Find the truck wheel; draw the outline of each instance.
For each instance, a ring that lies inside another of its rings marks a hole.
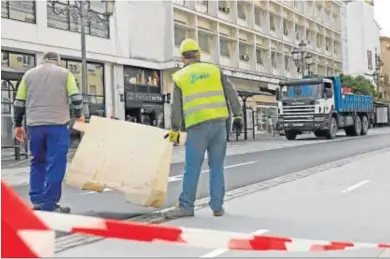
[[[362,123],[360,117],[358,116],[357,115],[354,122],[353,131],[353,136],[360,136],[361,134],[362,127]]]
[[[329,128],[330,129],[325,132],[325,137],[328,139],[332,139],[336,138],[338,130],[338,126],[337,123],[336,118],[332,116],[330,119]]]
[[[295,140],[297,136],[297,133],[290,131],[285,131],[285,135],[287,140]]]
[[[367,135],[369,128],[369,122],[367,116],[363,116],[361,122],[361,135]]]

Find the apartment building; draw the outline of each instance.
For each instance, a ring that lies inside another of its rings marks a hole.
[[[202,60],[219,64],[226,74],[230,75],[238,90],[259,92],[260,86],[272,91],[278,87],[279,80],[299,77],[291,55],[292,50],[303,40],[312,56],[312,63],[309,68],[314,74],[329,75],[341,73],[343,66],[342,36],[343,4],[338,1],[280,1],[272,0],[250,1],[178,1],[116,1],[114,16],[106,23],[90,22],[87,27],[88,93],[91,97],[91,103],[96,103],[95,112],[102,112],[107,116],[113,115],[123,119],[125,114],[140,115],[152,111],[165,117],[165,125],[169,127],[169,99],[167,95],[171,90],[172,82],[170,74],[181,67],[178,49],[181,41],[189,37],[197,39],[202,49]],[[68,67],[79,79],[81,71],[80,56],[80,25],[70,14],[58,14],[53,11],[52,1],[2,1],[2,65],[20,69],[26,69],[38,63],[44,51],[58,51],[64,58],[63,66]],[[259,95],[248,99],[248,106],[254,110],[260,124],[267,116],[276,114],[275,97]],[[91,9],[97,11],[102,9],[100,1],[91,1]],[[60,1],[65,9],[69,1]]]
[[[344,31],[344,68],[343,70],[345,74],[350,74],[355,76],[360,75],[364,76],[369,79],[376,85],[373,75],[376,69],[375,55],[379,54],[380,48],[379,38],[380,36],[380,28],[374,18],[374,1],[366,0],[364,1],[348,1],[345,8],[346,12],[343,33]]]
[[[381,37],[380,38],[380,57],[382,62],[383,62],[382,66],[380,70],[380,85],[378,91],[380,91],[381,92],[384,99],[390,100],[390,37],[387,37],[383,36]]]

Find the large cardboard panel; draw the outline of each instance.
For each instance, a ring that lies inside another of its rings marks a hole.
[[[101,192],[106,188],[111,188],[123,192],[127,201],[144,206],[161,207],[165,203],[173,145],[164,137],[168,131],[163,129],[129,122],[93,116],[88,124],[76,122],[73,128],[85,132],[65,177],[66,183],[79,189]],[[186,138],[185,133],[181,133],[181,144],[184,144]]]

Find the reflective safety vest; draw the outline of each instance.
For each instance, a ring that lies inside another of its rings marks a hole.
[[[176,85],[181,89],[182,95],[184,120],[186,128],[208,121],[216,119],[227,119],[229,115],[225,96],[221,80],[221,74],[220,70],[217,66],[208,63],[196,62],[187,66],[173,74],[173,79]]]

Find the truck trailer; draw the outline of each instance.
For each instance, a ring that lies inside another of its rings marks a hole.
[[[306,78],[281,82],[277,95],[278,104],[279,126],[284,130],[285,136],[288,140],[294,140],[299,135],[308,132],[313,132],[318,137],[325,137],[328,139],[334,139],[340,129],[344,129],[347,136],[353,136],[366,135],[369,129],[370,121],[373,111],[373,97],[369,95],[361,95],[353,94],[342,87],[340,77],[335,76],[331,77],[326,77]]]

